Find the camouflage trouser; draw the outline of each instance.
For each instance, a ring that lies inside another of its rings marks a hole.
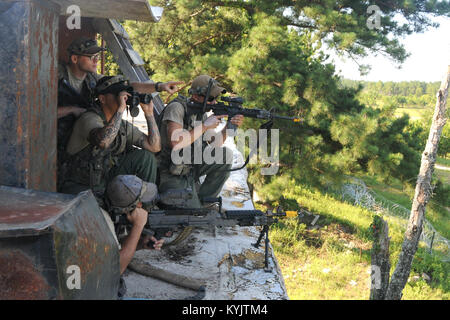
[[[225,160],[223,164],[205,164],[193,165],[190,173],[182,176],[171,174],[168,169],[162,169],[160,172],[160,182],[158,188],[160,193],[173,189],[192,189],[193,193],[193,198],[187,202],[186,207],[194,208],[198,208],[202,206],[202,198],[217,197],[221,191],[223,186],[230,175],[229,169],[231,168],[231,164],[227,164]],[[198,182],[200,177],[206,175],[204,182],[199,186]],[[226,151],[223,152],[231,152],[230,150]]]
[[[107,174],[99,189],[104,189],[109,181],[113,179],[115,176],[128,174],[137,176],[143,180],[149,182],[156,183],[157,171],[157,161],[153,153],[143,149],[135,149],[120,156],[118,160],[118,165],[114,166]],[[90,189],[90,185],[84,185],[70,181],[67,181],[60,192],[74,194]],[[99,196],[98,191],[96,196]]]
[[[120,157],[119,164],[111,169],[108,174],[107,181],[108,182],[118,175],[135,175],[147,182],[156,183],[157,173],[157,161],[153,153],[143,149],[135,149],[132,151],[127,153]]]

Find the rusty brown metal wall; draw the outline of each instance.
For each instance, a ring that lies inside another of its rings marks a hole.
[[[0,3],[0,88],[0,151],[0,185],[5,185],[47,191],[56,191],[56,163],[57,79],[58,28],[59,18],[59,7],[47,1],[33,0],[26,1],[6,2]]]
[[[58,193],[38,192],[30,190],[0,186],[0,300],[9,299],[117,299],[120,275],[118,246],[112,232],[109,228],[92,192],[87,191],[75,196]],[[79,287],[70,287],[72,273],[69,268],[76,266],[79,270]]]

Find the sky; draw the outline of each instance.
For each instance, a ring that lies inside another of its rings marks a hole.
[[[391,60],[380,55],[376,56],[372,55],[358,61],[362,64],[370,64],[372,67],[371,71],[365,76],[360,75],[358,69],[358,65],[350,59],[344,60],[335,56],[333,58],[337,73],[347,79],[371,81],[423,81],[427,82],[442,81],[447,71],[447,66],[450,65],[450,18],[440,17],[432,20],[434,20],[440,23],[440,27],[432,29],[423,33],[409,35],[399,41],[404,45],[407,52],[411,53],[399,70]]]

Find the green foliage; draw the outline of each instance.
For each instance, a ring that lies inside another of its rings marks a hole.
[[[381,230],[382,230],[383,226],[382,220],[381,216],[377,215],[375,215],[374,214],[373,221],[369,227],[369,231],[371,234],[374,241],[379,238]]]
[[[430,15],[445,14],[448,3],[427,2],[423,5],[412,5],[408,2],[396,1],[394,7],[375,1],[382,11],[381,30],[372,30],[367,27],[367,5],[358,1],[323,1],[319,4],[306,1],[274,1],[262,0],[240,1],[179,1],[155,0],[150,4],[164,7],[163,17],[159,23],[124,22],[135,48],[142,54],[148,72],[155,81],[182,80],[187,83],[180,93],[186,95],[192,79],[199,74],[207,73],[219,80],[231,93],[243,96],[246,100],[246,106],[272,109],[282,114],[305,118],[301,125],[276,122],[274,128],[283,128],[280,135],[280,174],[287,174],[308,185],[326,185],[340,180],[343,175],[364,172],[383,176],[386,180],[395,175],[406,181],[411,180],[418,170],[419,156],[405,130],[408,124],[407,119],[394,119],[395,103],[389,100],[381,111],[366,107],[357,100],[359,87],[347,88],[334,74],[334,67],[323,62],[328,58],[321,51],[322,44],[326,43],[340,53],[354,57],[366,55],[371,50],[382,50],[398,62],[403,61],[407,55],[395,38],[401,35],[422,31],[433,25]],[[431,89],[418,83],[411,92],[417,98]],[[408,17],[409,23],[403,25],[391,19],[395,13]],[[272,178],[259,176],[252,179],[266,185]],[[253,120],[245,122],[245,126],[256,128],[260,124]],[[258,170],[252,170],[251,175],[259,175]],[[165,96],[166,102],[173,98]]]
[[[370,256],[374,235],[372,223],[376,229],[381,229],[380,218],[363,208],[351,205],[323,192],[295,184],[294,180],[284,177],[278,177],[271,186],[266,186],[257,194],[271,205],[288,204],[289,209],[294,210],[300,206],[320,216],[316,224],[320,230],[311,230],[309,226],[298,223],[296,219],[280,219],[279,223],[271,227],[270,232],[271,242],[281,267],[289,297],[293,300],[298,299],[368,299],[370,290]],[[422,280],[408,282],[403,292],[403,299],[449,299],[449,284],[448,280],[449,264],[441,261],[437,256],[428,254],[425,248],[420,247],[413,261],[411,277],[427,273],[431,278],[431,284]],[[390,247],[392,272],[401,250],[405,230],[401,226],[404,220],[384,216],[389,225]],[[268,191],[272,192],[274,196],[267,196]]]
[[[431,280],[431,285],[434,287],[438,287],[442,288],[446,292],[450,291],[450,281],[448,280],[449,266],[441,261],[439,257],[430,254],[423,249],[418,251],[414,259],[412,264],[411,271],[421,275],[425,273],[430,276]]]
[[[355,231],[352,236],[365,244],[372,238],[368,228],[373,218],[371,213],[318,191],[317,186],[324,187],[341,180],[345,174],[370,173],[388,181],[394,176],[404,182],[412,181],[418,171],[422,143],[419,137],[427,132],[424,126],[412,126],[407,116],[396,118],[395,112],[398,105],[417,105],[430,102],[428,95],[435,95],[435,89],[419,83],[412,88],[402,88],[393,83],[374,83],[375,87],[390,93],[380,101],[378,91],[364,89],[364,83],[346,87],[334,74],[334,66],[325,64],[326,57],[320,50],[325,43],[339,53],[356,59],[372,52],[381,52],[398,62],[403,62],[408,55],[397,40],[401,36],[434,27],[430,15],[449,15],[450,2],[393,0],[389,2],[374,0],[382,12],[380,30],[367,28],[368,3],[354,0],[320,1],[262,0],[234,1],[180,0],[153,0],[150,4],[164,7],[163,17],[158,24],[128,21],[124,23],[135,49],[142,55],[147,71],[155,81],[183,80],[186,84],[180,93],[186,95],[192,79],[199,74],[209,74],[219,80],[230,93],[243,96],[246,101],[245,106],[272,109],[281,114],[304,117],[303,124],[298,124],[276,121],[273,128],[280,128],[280,170],[276,176],[264,176],[258,173],[263,163],[250,166],[249,181],[264,201],[274,205],[282,204],[293,209],[299,205],[321,215],[326,225],[336,223]],[[349,297],[348,284],[356,271],[363,274],[370,255],[366,247],[364,254],[344,248],[334,232],[317,242],[317,235],[292,221],[287,221],[274,226],[271,231],[275,250],[286,254],[298,254],[306,259],[314,253],[308,241],[323,248],[323,255],[312,268],[319,268],[327,258],[344,269],[338,283],[321,274],[318,281],[326,281],[339,297]],[[398,227],[392,230],[392,251],[394,257],[400,252],[402,235]],[[260,122],[246,119],[244,126],[257,128]],[[398,22],[394,15],[407,17],[407,23]],[[163,96],[167,102],[174,97]],[[323,292],[317,292],[318,296],[323,298]]]
[[[434,200],[443,205],[443,206],[450,207],[450,186],[449,184],[445,184],[440,180],[436,180],[438,181],[434,181],[433,197],[433,201]]]

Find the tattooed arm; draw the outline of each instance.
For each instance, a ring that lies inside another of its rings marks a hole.
[[[125,92],[120,92],[119,97],[120,104],[116,113],[112,116],[107,125],[102,128],[93,129],[90,133],[88,139],[90,143],[102,149],[108,148],[117,136],[119,131],[122,119],[122,115],[126,108],[126,101],[129,94]]]
[[[94,145],[102,149],[108,148],[117,136],[121,124],[123,112],[117,111],[113,116],[105,127],[101,128],[94,129],[90,132],[89,137],[89,142]]]
[[[140,143],[141,147],[151,152],[156,153],[161,150],[161,142],[160,135],[153,112],[153,101],[146,105],[141,103],[141,107],[144,112],[147,123],[148,131],[148,135],[144,135],[141,139]]]

